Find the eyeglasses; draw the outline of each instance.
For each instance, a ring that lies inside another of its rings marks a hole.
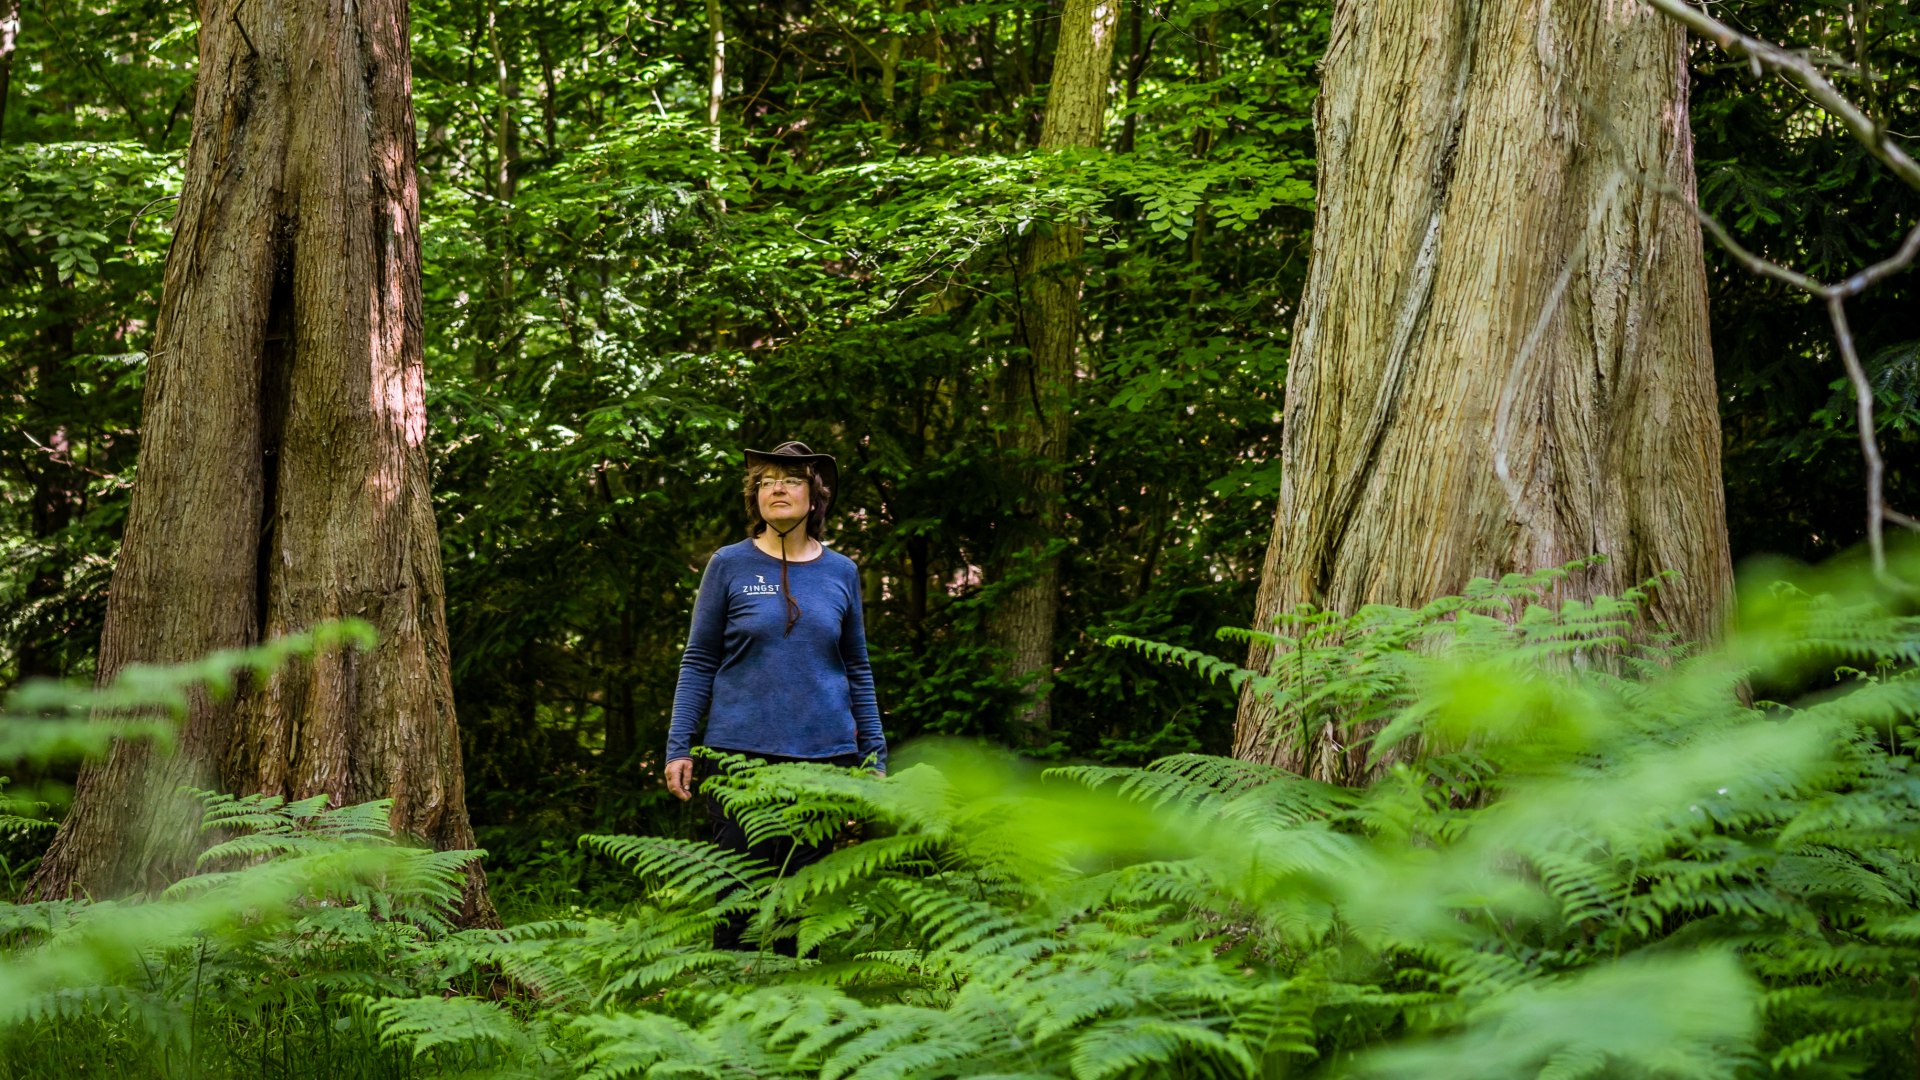
[[[786,478],[766,478],[759,481],[758,486],[760,490],[765,491],[769,489],[783,489],[789,491],[798,491],[807,487],[809,482],[807,478],[788,477]]]

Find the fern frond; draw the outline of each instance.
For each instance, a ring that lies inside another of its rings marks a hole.
[[[767,868],[747,855],[735,853],[706,842],[618,835],[585,835],[578,840],[582,847],[604,854],[628,866],[636,876],[653,881],[660,893],[709,900],[713,900],[734,889],[751,888]]]
[[[767,894],[770,905],[780,914],[795,912],[807,900],[844,889],[857,880],[871,879],[886,871],[923,863],[923,857],[934,845],[933,839],[924,835],[901,834],[870,839],[832,852],[820,860],[773,884]]]
[[[1255,1074],[1258,1066],[1244,1046],[1207,1026],[1146,1016],[1122,1018],[1099,1023],[1074,1040],[1070,1060],[1075,1080],[1101,1080],[1151,1065],[1171,1068],[1177,1061],[1200,1067],[1214,1063],[1235,1065],[1243,1076]]]
[[[431,996],[427,997],[391,997],[367,999],[360,1002],[377,1025],[384,1044],[407,1046],[416,1059],[442,1047],[488,1044],[509,1050],[524,1048],[529,1040],[526,1033],[508,1012],[497,1004],[473,998]]]
[[[1879,1035],[1892,1034],[1905,1034],[1913,1027],[1913,1017],[1893,1017],[1869,1023],[1848,1026],[1814,1033],[1795,1040],[1774,1053],[1768,1063],[1776,1071],[1805,1069],[1824,1058],[1828,1058]]]

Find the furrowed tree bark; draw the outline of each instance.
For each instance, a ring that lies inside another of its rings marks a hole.
[[[130,663],[182,661],[340,617],[365,618],[380,634],[373,651],[324,654],[241,690],[230,702],[194,701],[170,756],[127,742],[81,774],[74,802],[29,890],[34,896],[109,895],[160,886],[189,871],[200,846],[193,806],[174,793],[180,784],[300,798],[326,792],[339,804],[391,797],[393,829],[441,849],[472,847],[450,680],[438,539],[427,487],[418,218],[407,9],[404,0],[250,1],[236,9],[205,5],[193,133],[148,372],[138,473],[101,644],[98,678],[104,683]],[[479,866],[471,869],[462,917],[469,925],[495,922]]]
[[[1062,467],[1066,457],[1082,280],[1078,263],[1084,249],[1082,229],[1076,221],[1037,224],[1025,242],[1017,264],[1023,296],[1021,322],[1025,348],[1000,374],[996,399],[1003,451],[1011,458],[1020,490],[1018,515],[1006,524],[1007,538],[998,544],[997,576],[1010,584],[994,616],[994,642],[1006,654],[1009,674],[1026,682],[1028,689],[1015,722],[1028,742],[1044,742],[1049,732],[1054,630],[1058,603],[1058,557],[1048,552],[1061,527]],[[1039,146],[1043,152],[1097,146],[1101,137],[1118,12],[1116,0],[1068,0],[1061,15],[1059,37]]]
[[[1700,230],[1687,209],[1639,180],[1644,175],[1693,191],[1684,31],[1637,4],[1494,3],[1489,0],[1339,0],[1315,116],[1322,184],[1308,284],[1297,316],[1286,398],[1282,490],[1256,608],[1257,626],[1303,602],[1348,613],[1368,602],[1414,605],[1459,590],[1472,578],[1553,566],[1599,552],[1610,561],[1567,582],[1568,597],[1624,590],[1665,569],[1680,575],[1655,591],[1651,615],[1688,639],[1711,637],[1731,588]],[[1342,783],[1369,779],[1362,731],[1304,730],[1257,699],[1241,699],[1234,753]],[[1262,669],[1271,654],[1255,646],[1248,664]]]

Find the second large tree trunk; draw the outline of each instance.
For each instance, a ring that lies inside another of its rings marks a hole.
[[[343,804],[390,796],[394,829],[443,849],[472,846],[450,682],[437,532],[429,496],[424,403],[418,216],[406,0],[251,0],[237,9],[205,6],[194,128],[148,373],[137,484],[112,585],[98,668],[103,683],[131,663],[181,661],[343,616],[370,621],[381,637],[371,653],[338,652],[291,666],[228,702],[196,701],[170,757],[127,743],[82,774],[72,809],[34,880],[36,896],[108,895],[161,884],[187,872],[199,847],[191,807],[173,794],[179,784],[300,798],[324,792]],[[463,915],[469,923],[493,918],[476,866]]]
[[[1257,626],[1301,602],[1346,612],[1368,602],[1414,605],[1461,589],[1470,578],[1556,565],[1599,552],[1611,561],[1568,582],[1568,595],[1621,591],[1664,569],[1680,574],[1655,592],[1652,615],[1687,638],[1710,637],[1731,585],[1700,233],[1688,210],[1653,185],[1693,190],[1684,32],[1639,4],[1471,0],[1342,0],[1336,6],[1315,121],[1322,173],[1311,268],[1296,323],[1285,410],[1284,482],[1256,609]],[[1250,697],[1241,702],[1234,753],[1346,783],[1367,779],[1366,748],[1329,724],[1307,731]],[[1264,667],[1269,655],[1256,647],[1249,664]]]
[[[1085,246],[1079,222],[1059,221],[1034,227],[1018,260],[1023,296],[1021,327],[1026,349],[1001,372],[996,396],[1003,448],[1013,457],[1019,485],[1019,515],[1007,524],[996,562],[996,576],[1011,583],[994,617],[994,638],[1008,658],[1008,672],[1029,687],[1017,721],[1024,741],[1042,742],[1049,730],[1053,643],[1058,597],[1058,557],[1049,548],[1059,533],[1063,465],[1067,448],[1082,281],[1079,262]],[[1044,151],[1097,146],[1101,136],[1117,16],[1117,0],[1066,0],[1039,147]]]

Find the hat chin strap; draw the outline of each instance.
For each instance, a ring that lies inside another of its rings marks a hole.
[[[803,517],[783,531],[768,521],[762,520],[776,532],[780,540],[781,576],[781,591],[786,603],[788,613],[784,636],[790,636],[792,629],[802,614],[802,610],[792,595],[788,575],[788,559],[785,547],[786,536],[806,522],[807,516]]]

